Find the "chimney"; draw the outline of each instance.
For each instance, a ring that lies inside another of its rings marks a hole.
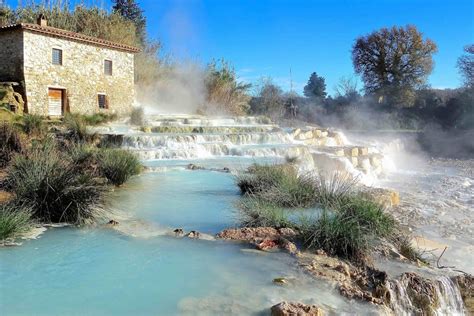
[[[46,26],[47,26],[47,19],[45,15],[44,14],[40,14],[37,19],[37,24],[43,27]]]

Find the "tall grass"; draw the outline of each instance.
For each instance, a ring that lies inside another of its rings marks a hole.
[[[76,142],[85,142],[91,138],[87,131],[87,127],[86,122],[82,115],[76,114],[67,113],[64,117],[64,124],[67,130],[67,134],[68,138]]]
[[[239,211],[239,219],[242,225],[246,227],[273,227],[275,228],[292,227],[293,225],[289,219],[286,211],[282,208],[274,204],[258,198],[247,197],[237,203],[237,208]]]
[[[31,208],[22,206],[17,206],[10,204],[5,203],[0,205],[0,240],[4,240],[10,238],[14,238],[23,233],[28,231],[31,226]]]
[[[19,131],[14,127],[12,123],[3,120],[0,124],[0,169],[8,165],[15,153],[19,153],[23,151],[24,148]]]
[[[82,168],[69,157],[67,153],[59,150],[53,141],[47,141],[35,145],[28,153],[15,157],[10,168],[7,179],[9,186],[15,195],[13,202],[17,205],[25,204],[31,207],[32,217],[43,222],[66,222],[74,224],[83,224],[99,219],[105,215],[104,204],[104,194],[107,189],[103,182],[95,177],[86,169]]]
[[[85,124],[88,125],[94,126],[107,123],[113,121],[117,119],[117,115],[115,114],[95,113],[96,114],[88,115],[83,115],[82,118]]]
[[[390,215],[386,214],[381,206],[374,202],[353,195],[346,204],[335,211],[323,210],[322,214],[318,220],[302,229],[303,233],[302,236],[305,246],[311,249],[323,249],[329,254],[357,261],[362,260],[367,253],[373,246],[376,240],[391,235],[395,229],[395,221]]]
[[[237,175],[236,182],[245,198],[238,203],[239,214],[242,225],[251,227],[260,226],[269,226],[277,228],[286,227],[292,228],[299,232],[303,245],[310,249],[324,249],[328,254],[349,259],[355,261],[361,261],[379,239],[393,236],[396,228],[396,223],[392,216],[386,213],[381,205],[371,200],[366,199],[355,193],[354,187],[357,183],[357,179],[353,179],[350,175],[337,172],[329,175],[323,174],[313,176],[307,175],[299,175],[295,166],[288,164],[267,166],[255,165],[250,168],[248,173]],[[303,218],[298,221],[290,220],[291,209],[303,207],[320,207],[322,215]]]
[[[43,119],[41,116],[33,114],[25,114],[21,119],[21,120],[20,124],[22,129],[27,135],[32,136],[32,135],[39,136],[43,135],[46,129]]]
[[[106,177],[111,183],[117,186],[121,185],[125,182],[132,176],[140,173],[141,169],[141,164],[137,156],[130,152],[122,149],[102,149],[98,155],[98,161],[99,169],[102,175]]]
[[[286,164],[280,165],[272,165],[268,166],[262,165],[254,165],[250,168],[248,173],[242,174],[236,176],[236,182],[242,194],[256,196],[263,200],[282,207],[308,207],[314,204],[316,189],[310,176],[299,175],[295,166]]]

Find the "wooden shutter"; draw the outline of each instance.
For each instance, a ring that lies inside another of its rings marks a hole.
[[[59,89],[49,89],[48,92],[48,115],[53,116],[61,116],[63,112],[62,113],[63,105],[63,91]]]

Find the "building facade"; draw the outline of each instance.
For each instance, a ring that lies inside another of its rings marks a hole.
[[[18,92],[24,97],[25,112],[46,116],[62,116],[65,112],[88,114],[103,112],[124,115],[130,112],[134,101],[134,54],[138,52],[137,48],[47,26],[45,18],[39,18],[37,24],[19,24],[0,27],[0,81],[19,82]]]

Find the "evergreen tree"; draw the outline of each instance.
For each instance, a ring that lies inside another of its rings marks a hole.
[[[139,7],[138,3],[134,0],[113,0],[114,5],[113,6],[113,10],[118,13],[125,18],[131,21],[135,24],[137,37],[141,44],[143,45],[145,41],[146,33],[145,26],[146,28],[146,19],[144,15],[144,11]]]
[[[327,96],[326,90],[326,86],[324,77],[318,76],[316,72],[313,72],[310,77],[307,84],[304,88],[304,95],[309,98],[319,98],[323,99]]]

